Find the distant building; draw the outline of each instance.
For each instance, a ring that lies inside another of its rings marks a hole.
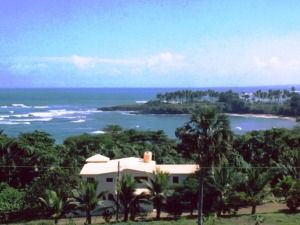
[[[98,188],[97,192],[106,191],[110,192],[107,195],[108,199],[115,195],[117,191],[116,188],[116,184],[118,173],[118,167],[120,176],[124,174],[131,174],[138,183],[136,191],[137,194],[147,191],[144,186],[141,180],[148,180],[152,176],[153,172],[158,170],[169,173],[170,185],[182,183],[185,178],[189,175],[196,172],[198,168],[198,165],[192,164],[179,164],[175,165],[167,164],[156,164],[156,162],[152,160],[152,153],[147,150],[144,154],[144,158],[131,157],[111,160],[107,157],[97,154],[87,159],[85,164],[81,170],[80,175],[86,180],[90,179],[94,180],[98,182]]]

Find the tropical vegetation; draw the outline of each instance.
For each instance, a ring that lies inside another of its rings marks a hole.
[[[79,176],[79,172],[85,162],[86,158],[98,153],[114,159],[130,155],[140,157],[146,149],[152,151],[157,163],[199,163],[201,170],[187,178],[181,185],[173,186],[168,185],[168,175],[158,171],[145,183],[149,194],[141,196],[134,193],[136,181],[128,175],[122,176],[119,183],[119,204],[125,220],[133,220],[137,217],[142,199],[153,201],[159,220],[161,211],[166,211],[178,219],[181,213],[180,208],[193,214],[199,196],[203,201],[199,206],[204,215],[215,213],[218,218],[228,214],[234,215],[241,207],[250,206],[249,213],[258,214],[257,206],[271,200],[286,203],[289,212],[298,212],[300,205],[300,174],[300,127],[292,129],[274,128],[270,130],[249,132],[243,135],[235,135],[230,131],[228,119],[215,108],[205,108],[195,111],[190,120],[176,131],[177,140],[170,139],[161,131],[138,131],[130,129],[124,129],[116,125],[107,126],[105,134],[93,135],[85,134],[67,138],[63,144],[56,144],[54,139],[47,133],[40,131],[21,134],[17,137],[11,137],[1,131],[0,138],[0,205],[0,217],[2,222],[36,219],[41,218],[52,218],[56,221],[64,216],[71,206],[85,212],[87,223],[91,223],[93,209],[101,206],[101,200],[105,193],[97,193],[97,184],[92,181],[82,181]]]

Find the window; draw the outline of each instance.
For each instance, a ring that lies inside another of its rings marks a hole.
[[[114,198],[113,194],[109,193],[108,196],[108,200],[113,201],[114,199]]]
[[[106,182],[113,182],[113,178],[108,177],[107,179],[106,177]]]
[[[92,177],[88,177],[87,180],[87,182],[94,182],[96,180]]]
[[[173,183],[179,183],[179,177],[177,176],[173,176]]]
[[[134,177],[135,181],[138,183],[142,183],[142,179],[143,180],[147,181],[148,179],[148,177],[140,176],[136,177]]]

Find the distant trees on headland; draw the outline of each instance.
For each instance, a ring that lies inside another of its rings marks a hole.
[[[238,113],[243,114],[247,113],[260,114],[270,114],[282,116],[292,116],[296,118],[300,116],[300,94],[293,89],[290,90],[273,90],[263,91],[259,90],[253,93],[236,93],[231,90],[223,92],[219,92],[212,90],[200,91],[184,90],[180,90],[172,92],[162,93],[158,93],[155,100],[150,101],[144,104],[123,105],[99,108],[100,110],[109,111],[123,110],[124,111],[133,111],[144,114],[191,114],[199,109],[207,107],[215,107],[219,112],[228,113]]]

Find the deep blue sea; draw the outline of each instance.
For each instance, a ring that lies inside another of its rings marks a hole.
[[[117,124],[125,128],[132,128],[140,130],[164,130],[167,135],[174,137],[175,130],[189,120],[189,115],[144,115],[132,114],[128,112],[102,112],[97,110],[97,107],[118,105],[119,104],[130,104],[155,99],[156,94],[186,88],[61,88],[31,89],[0,89],[0,130],[4,130],[5,133],[12,136],[16,136],[22,133],[37,130],[45,131],[49,133],[56,139],[57,143],[61,143],[66,137],[86,133],[94,134],[101,133],[104,127],[111,124]],[[232,130],[237,133],[244,133],[248,131],[255,130],[268,129],[274,127],[282,127],[291,128],[296,125],[295,121],[282,118],[258,118],[250,117],[230,116]],[[237,92],[245,91],[252,92],[258,89],[265,90],[283,88],[290,89],[290,86],[281,86],[273,87],[250,87],[228,88],[210,88],[219,91],[224,91],[230,89]],[[194,90],[205,90],[208,88],[188,88]],[[295,89],[300,90],[299,85]]]

